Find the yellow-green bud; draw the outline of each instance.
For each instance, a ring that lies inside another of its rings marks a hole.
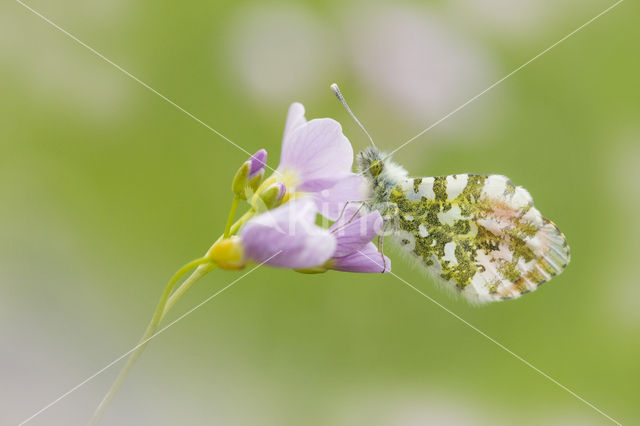
[[[277,182],[268,186],[263,190],[255,195],[252,200],[252,207],[257,212],[263,212],[274,208],[280,205],[282,201],[282,199],[286,192],[286,187],[284,183]]]
[[[266,166],[267,153],[265,149],[260,149],[250,157],[248,161],[243,164],[237,172],[232,183],[232,190],[236,197],[246,200],[249,197],[258,189],[263,179]]]
[[[222,269],[229,270],[236,270],[241,269],[245,266],[243,248],[240,237],[236,236],[232,236],[232,237],[220,240],[208,251],[208,257]]]
[[[247,185],[248,189],[250,189],[251,193],[255,193],[255,192],[259,187],[262,182],[264,175],[264,169],[263,171],[259,173],[254,176],[249,178]]]
[[[238,169],[232,182],[232,190],[236,197],[242,199],[246,199],[245,190],[247,183],[247,178],[249,174],[250,168],[250,163],[251,162],[247,161]]]

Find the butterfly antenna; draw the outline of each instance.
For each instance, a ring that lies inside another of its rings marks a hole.
[[[334,94],[357,124],[363,131],[369,139],[373,147],[377,147],[376,146],[372,138],[365,128],[358,119],[352,111],[348,105],[341,92],[337,84],[333,83],[330,87]]]

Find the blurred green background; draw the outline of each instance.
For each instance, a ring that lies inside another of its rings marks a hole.
[[[17,424],[132,347],[143,330],[165,282],[180,265],[204,252],[222,229],[230,200],[229,180],[246,155],[15,2],[0,4],[0,424]],[[611,422],[391,276],[330,273],[309,276],[262,267],[152,341],[104,419],[104,425],[497,425],[597,425]],[[470,0],[419,2],[300,2],[196,1],[188,2],[101,0],[51,2],[31,0],[28,4],[250,152],[265,147],[275,168],[288,104],[303,101],[309,118],[328,116],[340,120],[356,151],[367,143],[327,88],[336,80],[369,131],[384,149],[393,149],[612,4],[606,1]],[[640,284],[636,265],[640,246],[640,85],[638,4],[628,0],[394,155],[414,175],[429,176],[464,172],[505,174],[531,192],[538,208],[565,232],[573,253],[568,270],[538,291],[514,301],[476,308],[453,298],[397,255],[393,257],[393,271],[623,424],[640,424]],[[31,421],[30,425],[84,425],[120,366],[109,369]],[[242,274],[217,271],[203,280],[179,303],[171,317],[175,318]]]

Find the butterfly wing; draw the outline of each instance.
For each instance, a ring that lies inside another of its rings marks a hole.
[[[390,201],[398,206],[394,226],[394,236],[399,245],[414,256],[418,262],[460,291],[468,299],[484,302],[514,298],[533,290],[564,270],[570,258],[569,249],[565,238],[559,229],[533,206],[532,198],[524,188],[512,184],[507,177],[496,175],[472,175],[462,174],[432,178],[404,178],[391,192]]]

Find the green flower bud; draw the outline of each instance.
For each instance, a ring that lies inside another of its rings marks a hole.
[[[259,187],[262,182],[264,175],[264,171],[260,172],[262,173],[257,174],[254,176],[249,178],[247,185],[248,189],[250,189],[252,193],[256,193],[255,192]]]
[[[246,200],[245,189],[247,185],[247,180],[251,166],[249,161],[247,161],[238,169],[232,182],[232,190],[236,197]]]
[[[252,206],[255,211],[260,213],[274,208],[280,205],[286,192],[286,187],[284,183],[278,182],[270,185],[260,192],[255,195],[252,200]]]
[[[251,156],[249,160],[243,164],[237,172],[233,180],[232,186],[232,190],[236,197],[246,200],[249,197],[258,189],[263,179],[266,166],[267,152],[263,148]]]

